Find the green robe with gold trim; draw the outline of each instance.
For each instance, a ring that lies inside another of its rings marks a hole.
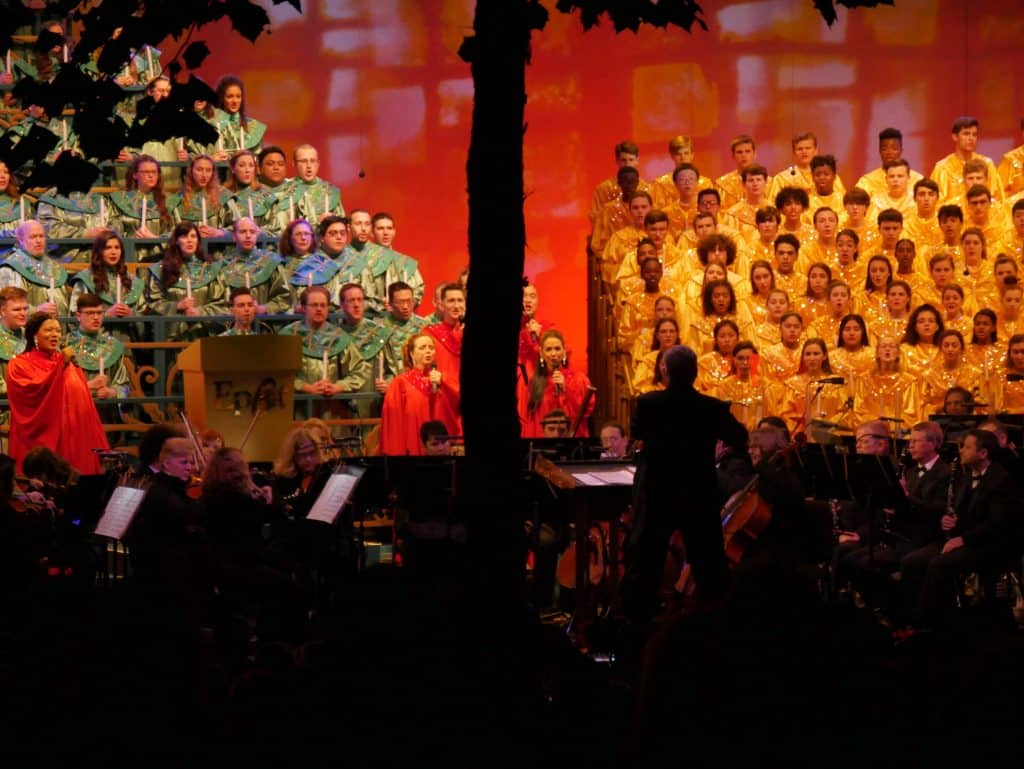
[[[193,259],[185,263],[178,281],[166,289],[161,284],[161,264],[149,266],[145,291],[148,315],[184,315],[177,307],[178,302],[187,297],[189,278],[195,307],[202,316],[227,314],[224,284],[220,276],[223,264],[220,260],[210,262]],[[201,322],[187,322],[168,329],[168,339],[189,340],[218,332]]]
[[[60,263],[48,257],[37,259],[24,252],[19,246],[8,253],[0,267],[0,287],[17,286],[26,290],[28,294],[28,302],[31,310],[52,300],[57,306],[59,315],[68,315],[68,295],[67,288],[68,274]]]
[[[339,287],[344,284],[339,280],[339,265],[333,259],[318,251],[297,260],[293,257],[288,259],[283,268],[288,280],[292,306],[300,305],[299,298],[303,290],[310,286],[323,286],[328,291],[331,311],[336,312],[339,306]]]
[[[0,194],[0,236],[7,237],[14,237],[16,229],[22,221],[34,218],[35,207],[30,198],[24,195],[14,198],[6,194]],[[24,216],[22,216],[22,201],[24,201]]]
[[[225,304],[229,309],[232,289],[249,288],[252,292],[257,304],[266,306],[266,314],[277,314],[290,312],[294,306],[285,271],[275,254],[255,248],[246,255],[236,249],[227,254],[224,260],[221,272],[222,279],[225,284]],[[249,278],[248,286],[246,282],[246,274]]]
[[[174,210],[180,203],[180,196],[168,193],[165,197],[165,206],[167,210],[167,219],[163,221],[152,192],[142,195],[136,190],[113,192],[108,198],[110,212],[109,227],[122,233],[124,237],[132,237],[141,225],[143,196],[146,201],[146,226],[154,235],[166,237],[172,231],[174,220]],[[153,245],[135,246],[136,261],[151,262],[159,259],[162,251],[162,246]]]
[[[387,262],[380,261],[383,250],[379,245],[370,241],[363,243],[354,240],[343,249],[337,260],[341,264],[363,263],[361,273],[364,277],[361,283],[365,295],[367,312],[375,317],[379,317],[387,313],[387,303],[386,280]]]
[[[223,148],[229,153],[237,152],[242,149],[246,149],[258,154],[262,148],[262,143],[266,130],[266,125],[260,121],[247,116],[244,130],[241,124],[239,113],[229,113],[223,110],[218,110],[216,126],[219,132]]]
[[[87,334],[77,328],[70,332],[66,340],[66,345],[72,347],[76,353],[76,362],[84,371],[88,380],[100,374],[100,358],[103,360],[104,373],[108,379],[108,386],[116,390],[119,398],[128,397],[130,382],[124,362],[126,351],[122,342],[111,334],[102,329],[95,334]]]
[[[384,371],[382,378],[389,380],[396,376],[404,371],[403,348],[409,338],[435,322],[433,318],[414,315],[408,320],[403,322],[396,320],[392,314],[388,314],[379,322],[387,335],[383,349],[384,353]]]
[[[49,238],[88,238],[87,232],[92,229],[109,226],[110,207],[102,194],[74,192],[69,196],[59,195],[54,187],[39,195],[37,206],[37,217],[46,230]],[[88,262],[91,256],[91,248],[87,246],[71,246],[66,245],[56,248],[62,260],[66,262]]]
[[[17,355],[25,350],[24,329],[13,331],[4,324],[0,322],[0,394],[6,396],[7,392],[6,379],[7,364]],[[0,417],[0,424],[6,424],[9,420],[9,411],[5,410]]]
[[[341,198],[341,192],[339,188],[319,178],[306,182],[296,177],[287,181],[273,191],[277,198],[276,216],[280,228],[278,232],[282,232],[290,220],[289,216],[294,219],[306,218],[316,228],[325,213],[325,206],[329,213],[341,216],[346,214]]]
[[[301,336],[303,344],[303,355],[302,364],[293,384],[297,392],[306,385],[325,379],[341,385],[345,392],[359,392],[371,374],[370,364],[362,359],[347,333],[339,327],[329,322],[324,323],[319,329],[312,331],[303,320],[288,325],[279,330],[280,334]],[[323,369],[323,353],[327,352],[327,371]]]

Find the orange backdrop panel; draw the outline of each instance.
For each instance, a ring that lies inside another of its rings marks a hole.
[[[708,32],[647,29],[615,35],[609,23],[584,34],[578,19],[552,11],[548,28],[534,36],[533,64],[529,67],[526,148],[527,228],[526,271],[541,292],[540,315],[563,327],[581,365],[586,353],[586,212],[594,185],[614,172],[612,145],[628,137],[640,143],[642,174],[648,178],[670,170],[666,141],[677,133],[694,137],[697,167],[712,178],[731,170],[728,143],[737,133],[750,133],[758,139],[758,159],[772,171],[789,163],[790,136],[805,129],[818,133],[821,150],[837,156],[840,174],[849,185],[877,163],[877,131],[892,124],[905,132],[905,156],[926,174],[936,160],[951,151],[950,124],[961,113],[981,119],[980,151],[996,158],[1020,141],[1024,23],[1015,0],[898,0],[897,7],[845,12],[833,28],[827,28],[808,0],[756,0],[734,3],[706,1]],[[456,277],[466,263],[465,161],[470,131],[472,84],[468,68],[455,54],[463,36],[471,32],[473,4],[470,0],[306,0],[304,13],[267,3],[274,31],[253,45],[231,34],[225,24],[199,32],[214,51],[199,74],[212,83],[229,71],[246,80],[248,113],[269,124],[266,141],[288,149],[307,141],[321,148],[322,174],[342,187],[346,207],[391,211],[397,224],[396,248],[419,259],[429,288]],[[163,48],[165,65],[176,49],[170,40]]]

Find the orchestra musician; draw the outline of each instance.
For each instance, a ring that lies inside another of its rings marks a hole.
[[[893,602],[891,574],[899,569],[901,559],[912,551],[927,545],[940,532],[940,519],[946,511],[947,491],[950,481],[950,467],[938,454],[944,439],[942,428],[936,422],[919,422],[911,428],[908,446],[911,463],[904,468],[899,486],[905,494],[907,505],[896,509],[885,530],[871,543],[863,542],[858,534],[854,541],[863,546],[848,551],[840,566],[847,571],[854,586],[872,605],[893,606]]]
[[[967,432],[960,446],[959,458],[962,470],[954,479],[950,506],[940,518],[940,531],[932,535],[930,543],[909,553],[901,561],[902,582],[909,603],[915,606],[911,625],[918,630],[936,626],[952,606],[956,580],[964,573],[1006,568],[1019,559],[1021,550],[1020,541],[1019,504],[1013,494],[1013,485],[1006,471],[992,460],[999,448],[996,436],[989,431],[974,429]]]

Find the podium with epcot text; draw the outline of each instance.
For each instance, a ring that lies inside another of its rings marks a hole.
[[[301,366],[301,337],[286,335],[253,335],[200,338],[180,353],[178,363],[184,382],[185,411],[195,431],[216,430],[223,436],[226,447],[242,448],[246,461],[272,461],[277,455],[283,438],[293,426],[294,375]]]

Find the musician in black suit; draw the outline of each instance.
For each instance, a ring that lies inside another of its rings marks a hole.
[[[1007,427],[994,417],[985,420],[977,425],[978,429],[987,430],[995,434],[999,447],[997,452],[992,458],[994,462],[1002,466],[1006,470],[1015,486],[1018,496],[1024,489],[1024,463],[1019,455],[1018,450],[1010,439]]]
[[[917,596],[912,624],[918,628],[932,626],[951,605],[957,579],[964,573],[1002,568],[1011,564],[1021,553],[1020,524],[1012,482],[1004,469],[993,461],[998,448],[996,436],[988,431],[974,429],[965,434],[960,450],[961,472],[955,483],[953,512],[941,515],[940,528],[942,534],[927,545],[909,553],[901,561],[902,580],[909,597]]]
[[[723,500],[716,479],[716,441],[721,440],[737,457],[746,455],[747,431],[730,412],[728,404],[697,392],[693,386],[698,371],[695,351],[685,346],[674,346],[663,357],[668,379],[667,390],[642,394],[637,401],[631,431],[638,446],[635,501],[636,518],[627,553],[628,567],[621,590],[623,610],[629,620],[642,622],[655,616],[668,541],[674,528],[682,532],[699,602],[722,600],[728,587],[728,568],[724,553],[720,511]]]
[[[911,463],[905,470],[899,485],[906,498],[906,504],[896,507],[891,518],[876,534],[874,542],[849,552],[844,558],[841,565],[857,589],[870,601],[874,599],[885,602],[884,596],[891,584],[890,575],[898,570],[902,558],[912,551],[925,546],[941,535],[940,520],[946,509],[951,468],[941,458],[938,453],[944,439],[941,427],[936,422],[922,422],[912,426],[908,446]]]

